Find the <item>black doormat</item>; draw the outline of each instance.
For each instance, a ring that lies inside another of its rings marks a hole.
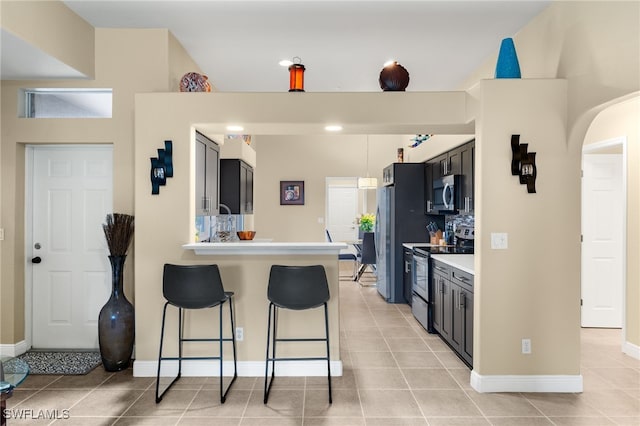
[[[101,364],[101,357],[99,352],[93,351],[29,351],[17,357],[24,360],[29,366],[30,370],[29,374],[44,375],[83,375],[88,373]]]

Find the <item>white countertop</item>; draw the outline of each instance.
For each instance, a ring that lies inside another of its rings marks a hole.
[[[272,242],[255,240],[253,241],[247,241],[216,243],[189,243],[182,246],[184,250],[194,250],[196,255],[278,255],[282,254],[295,255],[338,255],[340,250],[348,248],[347,243],[337,242]]]
[[[408,243],[403,243],[403,247],[410,249],[413,249],[415,245],[416,246],[420,246],[425,247],[437,246],[438,245],[428,243],[426,242],[406,242]]]
[[[474,274],[474,254],[432,254],[431,258],[471,274]]]

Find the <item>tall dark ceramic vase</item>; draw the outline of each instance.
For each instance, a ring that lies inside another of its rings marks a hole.
[[[99,344],[102,361],[104,369],[111,372],[127,369],[129,366],[133,349],[135,328],[134,306],[126,299],[123,289],[123,274],[126,255],[122,256],[109,256],[112,269],[112,290],[110,298],[100,311],[98,324]]]

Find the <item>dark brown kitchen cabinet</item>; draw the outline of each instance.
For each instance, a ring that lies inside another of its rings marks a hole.
[[[438,196],[433,193],[433,183],[437,180],[449,175],[458,175],[457,192],[456,197],[459,201],[456,208],[460,214],[474,214],[474,173],[475,151],[475,141],[471,141],[452,150],[426,161],[425,164],[425,182],[427,189],[425,193],[426,197],[425,214],[438,214],[432,207],[435,201],[433,197]]]
[[[241,159],[222,159],[220,162],[220,202],[230,208],[232,214],[253,214],[253,178],[254,172],[252,167]]]
[[[457,149],[460,161],[460,191],[459,198],[460,202],[459,211],[462,214],[473,214],[474,210],[474,173],[475,151],[475,140],[464,145]]]
[[[209,216],[218,214],[219,192],[219,145],[201,133],[196,132],[195,145],[196,178],[195,187],[195,210],[197,216]]]
[[[412,270],[413,258],[413,250],[405,247],[403,250],[403,260],[404,264],[403,273],[403,293],[406,301],[410,306],[412,303],[413,274]]]
[[[433,324],[435,329],[441,337],[458,355],[469,366],[473,366],[473,316],[474,306],[473,283],[473,275],[467,273],[436,260],[432,260],[432,265],[433,315]]]
[[[470,365],[472,365],[473,351],[473,276],[465,272],[451,267],[452,322],[451,333],[451,344],[458,354]]]
[[[456,150],[452,150],[436,157],[427,162],[432,164],[432,177],[434,181],[448,175],[456,175],[461,173],[460,153]]]
[[[451,297],[450,284],[448,277],[448,266],[439,262],[433,261],[432,266],[432,276],[433,306],[433,324],[434,328],[445,340],[449,340],[451,332],[451,305],[452,301]]]
[[[433,198],[433,163],[429,162],[426,162],[424,171],[425,173],[425,214],[433,214],[434,199]]]

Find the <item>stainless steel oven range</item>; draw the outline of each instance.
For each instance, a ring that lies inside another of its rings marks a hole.
[[[433,305],[432,307],[433,290],[431,287],[431,281],[430,254],[473,254],[474,250],[473,245],[473,231],[469,231],[467,238],[459,236],[456,246],[433,246],[429,245],[421,246],[413,246],[413,256],[412,299],[412,312],[414,316],[429,333],[437,333],[433,326]]]
[[[413,315],[429,333],[436,333],[433,327],[432,312],[432,307],[430,306],[429,275],[429,252],[427,247],[413,247],[412,289],[412,301],[411,305]]]

